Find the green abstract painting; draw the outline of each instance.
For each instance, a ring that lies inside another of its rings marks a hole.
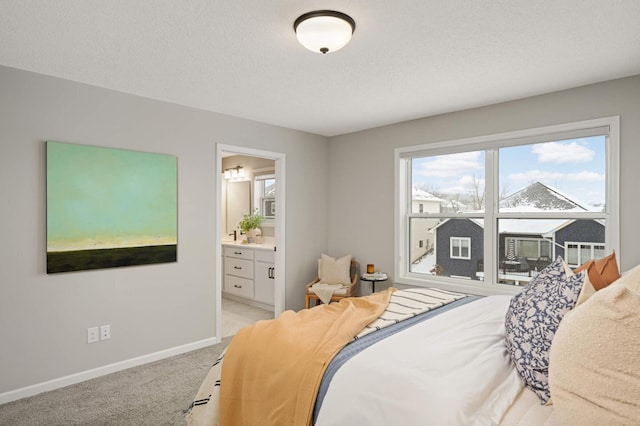
[[[173,262],[177,261],[177,158],[171,155],[140,152],[56,142],[46,142],[47,170],[47,273],[52,273],[148,264]]]

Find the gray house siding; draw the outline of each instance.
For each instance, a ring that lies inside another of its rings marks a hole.
[[[483,257],[483,229],[476,223],[467,219],[451,219],[441,224],[435,231],[436,249],[436,263],[441,266],[446,276],[453,275],[469,277],[475,279],[478,263]],[[470,259],[451,259],[450,252],[450,237],[471,238]]]
[[[484,271],[483,256],[483,228],[474,221],[467,219],[450,219],[439,226],[434,230],[436,243],[436,262],[442,269],[444,275],[448,276],[452,275],[469,277],[476,279],[476,271]],[[556,257],[561,256],[565,258],[564,244],[568,241],[575,242],[604,243],[604,236],[605,230],[603,225],[597,221],[584,219],[575,221],[556,231],[554,248]],[[471,239],[471,259],[452,259],[450,255],[450,237],[466,237]],[[503,261],[506,257],[506,246],[505,239],[509,237],[539,239],[543,237],[539,234],[516,234],[504,233],[499,235],[499,260]],[[520,259],[528,267],[524,270],[534,269],[536,265],[536,258],[526,258],[527,263]]]
[[[605,243],[605,226],[598,221],[582,219],[584,220],[578,220],[557,231],[555,235],[556,249],[556,256],[561,256],[565,259],[564,246],[566,241],[573,242],[598,243]]]

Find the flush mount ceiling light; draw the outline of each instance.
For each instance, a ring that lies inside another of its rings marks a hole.
[[[340,12],[329,10],[320,10],[306,13],[297,18],[294,23],[294,29],[298,40],[303,46],[312,51],[324,54],[336,51],[345,46],[350,40],[352,35],[355,30],[355,21],[349,16]]]

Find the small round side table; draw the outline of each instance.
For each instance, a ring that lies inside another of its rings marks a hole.
[[[372,288],[372,293],[375,293],[375,286],[376,282],[381,282],[389,280],[387,275],[380,276],[382,277],[362,276],[361,275],[360,280],[363,281],[371,282]]]

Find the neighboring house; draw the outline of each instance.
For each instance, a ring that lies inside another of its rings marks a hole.
[[[411,238],[412,244],[410,254],[412,263],[419,260],[433,249],[434,243],[433,233],[430,230],[438,223],[438,219],[421,218],[412,220],[411,225]],[[412,187],[412,213],[441,213],[442,206],[448,202],[420,188]]]
[[[550,261],[558,256],[562,256],[570,266],[575,267],[592,258],[604,256],[604,224],[597,220],[537,219],[500,219],[498,226],[500,272],[504,275],[516,273],[530,276],[547,265]],[[444,275],[478,279],[483,276],[484,268],[483,256],[484,228],[484,221],[480,219],[455,218],[443,221],[432,230],[435,241],[435,260]],[[586,211],[587,209],[546,185],[537,182],[500,201],[501,211]]]
[[[562,256],[570,266],[576,267],[591,259],[604,257],[605,253],[605,227],[603,223],[598,220],[575,220],[566,222],[546,235],[544,236],[555,241],[555,256]]]
[[[447,203],[447,201],[417,187],[412,187],[412,212],[417,213],[440,213],[442,210],[442,206]]]
[[[435,238],[435,263],[440,266],[442,274],[449,276],[455,276],[475,279],[479,264],[481,264],[483,256],[483,224],[481,220],[461,218],[462,219],[450,219],[442,221],[433,231]]]

